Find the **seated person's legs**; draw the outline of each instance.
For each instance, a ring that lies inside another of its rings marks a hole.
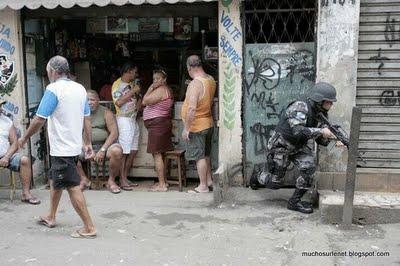
[[[115,178],[119,175],[120,171],[120,167],[122,159],[122,149],[120,145],[114,142],[106,151],[106,157],[109,161],[109,173],[108,184],[107,186],[110,191],[114,193],[119,193],[120,191],[119,187],[115,182]],[[89,186],[90,186],[91,182],[83,169],[82,164],[85,163],[89,163],[85,159],[83,154],[80,154],[77,166],[77,170],[81,180],[80,186],[82,191]],[[102,145],[98,144],[94,144],[93,147],[95,154],[99,151]],[[104,162],[99,164],[105,164],[105,160]],[[103,168],[103,165],[99,166]],[[97,163],[93,161],[92,163]],[[101,169],[98,170],[101,171]]]
[[[80,188],[82,191],[90,187],[91,183],[91,182],[87,176],[83,168],[83,165],[81,164],[87,163],[87,162],[83,160],[85,159],[81,160],[81,156],[77,164],[77,170],[78,174],[80,177]]]
[[[117,193],[120,192],[120,188],[118,186],[115,182],[115,178],[119,175],[120,171],[120,167],[122,160],[122,149],[120,145],[118,144],[112,144],[107,150],[106,156],[109,161],[109,173],[108,186],[109,190],[113,193]]]
[[[11,158],[9,162],[8,168],[11,170],[15,172],[19,172],[20,174],[21,181],[22,187],[22,195],[21,200],[24,202],[32,204],[40,204],[40,200],[31,195],[30,191],[31,177],[31,163],[28,157],[27,156],[23,156],[18,153],[15,153]]]

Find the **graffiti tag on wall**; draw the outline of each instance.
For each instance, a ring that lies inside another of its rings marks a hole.
[[[257,155],[265,154],[267,151],[267,147],[268,141],[275,126],[273,125],[264,125],[260,123],[255,123],[254,125],[250,127],[250,131],[251,131],[255,138],[254,147],[254,153]]]
[[[293,78],[295,74],[299,74],[302,78],[301,83],[303,83],[305,79],[311,81],[315,80],[315,68],[313,63],[314,59],[314,55],[311,51],[304,49],[302,49],[297,51],[290,57],[289,62],[287,68],[288,72],[287,77],[288,75],[290,79],[290,83],[293,83]]]
[[[314,46],[313,42],[303,44],[282,44],[278,45],[268,44],[258,44],[246,45],[246,57],[244,86],[245,100],[245,128],[246,150],[246,161],[251,162],[246,168],[246,175],[248,176],[257,171],[265,163],[267,150],[268,141],[278,121],[279,115],[282,109],[291,101],[304,94],[314,83],[316,72],[314,62],[314,55],[311,50]]]
[[[347,3],[346,2],[349,4],[355,5],[356,1],[354,0],[321,0],[321,5],[322,7],[329,6],[329,3],[334,4],[341,4],[339,5],[343,6]]]
[[[301,77],[300,83],[304,83],[304,80],[313,81],[315,78],[315,74],[314,57],[312,52],[306,49],[300,49],[290,55],[280,63],[276,59],[268,57],[260,58],[259,55],[253,55],[253,51],[249,50],[249,55],[251,59],[252,66],[247,69],[247,75],[251,79],[245,79],[244,84],[246,91],[252,102],[265,111],[268,118],[278,117],[279,114],[277,108],[278,104],[275,100],[273,90],[277,88],[283,78],[289,78],[290,84],[293,84],[295,75]],[[251,88],[255,88],[259,83],[265,91],[251,90]]]
[[[386,18],[384,33],[385,40],[392,48],[393,44],[400,41],[400,28],[399,24],[400,20],[391,17],[390,12]],[[384,90],[381,94],[378,99],[380,106],[387,107],[393,106],[400,105],[400,90],[390,89],[392,90]],[[377,68],[378,75],[382,75],[382,69],[385,65],[385,61],[389,61],[391,59],[382,55],[382,48],[377,49],[377,55],[369,58],[369,60],[372,60],[379,64]]]
[[[384,65],[384,60],[391,60],[387,57],[385,57],[381,56],[382,51],[381,50],[383,49],[379,48],[378,50],[378,54],[375,56],[370,57],[369,60],[373,60],[377,63],[379,63],[378,68],[378,74],[381,75],[381,70]]]
[[[399,23],[400,21],[397,19],[393,18],[392,19],[390,14],[388,14],[386,18],[384,34],[385,40],[389,45],[391,48],[393,44],[394,43],[400,41],[400,27]]]
[[[395,90],[387,90],[383,91],[379,99],[380,105],[383,106],[393,106],[400,105],[400,89],[399,91],[398,89],[396,94]]]

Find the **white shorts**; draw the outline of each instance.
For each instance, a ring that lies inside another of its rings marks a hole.
[[[119,137],[118,141],[122,148],[123,152],[123,154],[128,154],[132,151],[136,151],[138,150],[139,142],[139,138],[140,132],[138,123],[137,123],[135,118],[125,117],[117,117],[117,121],[119,133]]]

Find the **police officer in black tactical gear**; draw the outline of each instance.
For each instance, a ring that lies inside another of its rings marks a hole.
[[[301,201],[303,196],[311,186],[312,178],[316,170],[315,159],[315,153],[313,153],[314,141],[321,145],[327,146],[330,140],[335,138],[331,131],[319,122],[318,117],[318,113],[322,112],[327,118],[327,113],[336,100],[336,89],[331,85],[324,82],[319,82],[311,90],[307,98],[291,102],[282,112],[278,123],[273,134],[268,141],[268,147],[267,162],[264,170],[252,177],[250,184],[253,189],[260,185],[273,189],[277,189],[282,186],[284,177],[287,169],[291,162],[297,167],[300,173],[296,180],[296,188],[287,205],[288,209],[305,213],[313,213],[312,203]],[[341,142],[337,142],[337,146],[342,146]]]

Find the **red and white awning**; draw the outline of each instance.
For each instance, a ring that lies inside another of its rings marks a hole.
[[[0,10],[8,7],[17,10],[26,7],[30,9],[36,9],[42,7],[49,9],[53,9],[57,7],[70,8],[76,5],[83,7],[88,7],[92,5],[96,5],[101,7],[106,6],[110,4],[121,6],[127,4],[141,5],[142,4],[151,4],[155,5],[163,3],[175,4],[180,2],[182,3],[209,2],[213,2],[218,0],[0,0]]]

